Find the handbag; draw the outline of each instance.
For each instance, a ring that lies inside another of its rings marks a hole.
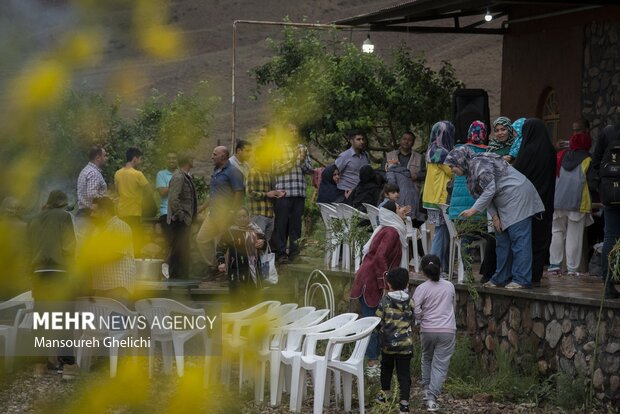
[[[264,281],[270,284],[278,284],[278,273],[276,267],[276,255],[271,250],[269,244],[267,244],[267,248],[265,252],[259,255],[260,263],[261,274]]]

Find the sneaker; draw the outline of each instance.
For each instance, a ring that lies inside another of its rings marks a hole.
[[[561,268],[560,269],[560,265],[552,264],[548,266],[547,271],[550,272],[560,272]]]
[[[80,370],[79,366],[76,364],[64,364],[63,366],[62,379],[65,380],[72,380],[78,376],[79,376]]]
[[[407,402],[403,403],[402,400],[399,405],[399,410],[400,410],[399,414],[408,414],[409,412],[410,407],[409,406],[409,402]]]
[[[169,264],[165,263],[162,263],[161,271],[163,276],[167,279],[171,278],[170,277],[169,272]]]
[[[578,277],[580,275],[579,272],[575,271],[568,271],[567,275],[570,277]]]
[[[376,396],[375,401],[375,403],[380,404],[384,404],[386,403],[388,399],[387,394],[390,391],[382,391]]]
[[[422,400],[424,401],[428,401],[431,397],[430,398],[430,393],[428,389],[424,389],[422,395]]]
[[[525,287],[525,286],[518,284],[514,282],[512,282],[505,286],[506,289],[524,289]]]
[[[493,288],[497,287],[497,285],[491,281],[489,281],[485,283],[481,286],[488,288]]]
[[[435,412],[439,410],[439,406],[435,400],[430,399],[426,401],[426,403],[427,411],[431,412]]]

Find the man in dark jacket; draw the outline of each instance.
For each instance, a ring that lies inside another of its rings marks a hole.
[[[171,248],[167,262],[169,265],[169,276],[173,278],[188,277],[191,259],[190,250],[191,225],[197,211],[197,202],[196,193],[192,178],[189,174],[189,172],[193,166],[193,160],[188,154],[181,154],[178,159],[179,168],[173,175],[169,185],[168,200],[168,222],[170,226],[172,236],[171,241]]]
[[[602,277],[606,287],[605,298],[610,299],[615,299],[620,298],[620,294],[613,284],[612,274],[609,269],[608,256],[614,245],[620,237],[620,207],[608,205],[603,201],[604,209],[604,236],[602,254]],[[604,157],[609,147],[613,144],[620,145],[620,105],[616,109],[616,118],[615,123],[604,128],[598,137],[597,142],[592,159],[593,180],[589,183],[591,189],[601,191],[599,186],[600,182],[600,176],[599,174]]]

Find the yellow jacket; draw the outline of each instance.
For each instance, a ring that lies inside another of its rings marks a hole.
[[[447,186],[453,176],[453,174],[449,166],[444,164],[430,163],[427,166],[427,173],[423,193],[423,207],[426,208],[439,209],[439,204],[444,204],[447,202],[448,196]]]

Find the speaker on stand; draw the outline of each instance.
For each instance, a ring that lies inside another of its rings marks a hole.
[[[488,92],[482,89],[457,89],[454,94],[453,99],[453,107],[454,111],[453,122],[455,129],[456,143],[466,143],[468,130],[472,122],[478,120],[484,122],[487,129],[487,139],[491,132]]]

